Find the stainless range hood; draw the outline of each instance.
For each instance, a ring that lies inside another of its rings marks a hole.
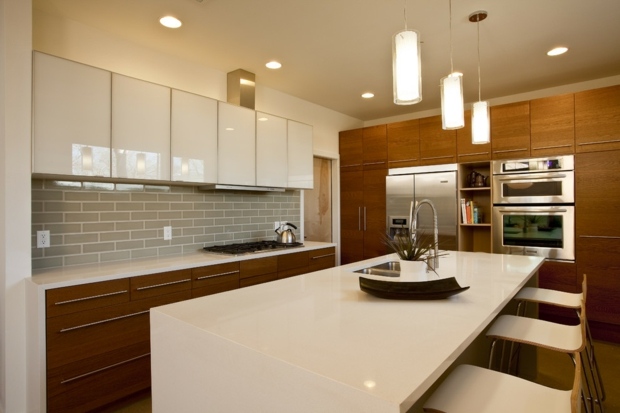
[[[250,186],[235,185],[223,184],[211,184],[198,187],[198,189],[203,190],[231,190],[244,191],[267,192],[284,192],[286,188],[272,187]]]

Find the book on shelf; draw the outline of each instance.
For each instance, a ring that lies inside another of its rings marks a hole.
[[[475,224],[480,223],[480,218],[478,214],[479,210],[476,203],[472,200],[469,200],[465,198],[461,198],[461,210],[462,220],[463,224]]]

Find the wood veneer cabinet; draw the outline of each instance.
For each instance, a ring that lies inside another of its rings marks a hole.
[[[588,320],[610,325],[596,330],[604,334],[615,331],[614,341],[620,341],[620,272],[620,221],[617,213],[620,209],[620,182],[617,178],[620,174],[620,150],[602,152],[580,153],[575,155],[576,195],[575,203],[576,209],[576,252],[577,274],[588,274]]]
[[[423,118],[419,120],[420,145],[420,165],[432,165],[452,163],[456,162],[456,130],[442,130],[442,119],[440,115],[431,117]]]
[[[335,247],[330,247],[317,250],[313,250],[309,251],[309,263],[308,272],[312,272],[335,267],[336,263],[335,259],[336,257],[335,251]]]
[[[199,297],[222,292],[232,290],[240,287],[240,267],[239,262],[234,262],[194,268],[191,270],[192,274],[192,298]]]
[[[582,274],[577,275],[577,264],[568,262],[546,261],[539,270],[539,287],[549,289],[573,293],[577,293],[581,292]],[[540,304],[539,307],[539,314],[540,318],[549,321],[568,323],[575,323],[577,319],[577,315],[573,309],[560,308],[560,307]]]
[[[240,272],[240,279],[239,281],[240,287],[245,287],[275,280],[278,278],[278,257],[274,256],[275,257],[269,257],[243,261],[239,262]]]
[[[340,164],[341,170],[360,170],[385,169],[387,166],[387,125],[374,126],[340,132],[339,137],[339,142]]]
[[[580,92],[575,94],[575,130],[576,152],[588,152],[620,149],[620,85]]]
[[[415,119],[401,122],[391,123],[387,125],[387,139],[388,161],[388,168],[396,168],[416,166],[420,165],[419,130],[419,120]]]
[[[575,113],[574,115],[575,101],[574,94],[566,94],[556,96],[532,100],[530,102],[531,144],[530,152],[532,157],[573,154],[575,151]]]
[[[512,159],[525,158],[530,156],[530,106],[529,101],[521,102],[496,106],[492,106],[490,110],[492,157],[494,159]]]
[[[491,161],[491,143],[483,144],[472,144],[471,123],[471,111],[469,110],[464,113],[465,122],[464,127],[456,130],[457,146],[457,159],[458,163],[464,163],[486,161]]]

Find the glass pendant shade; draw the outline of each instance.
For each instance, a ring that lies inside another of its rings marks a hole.
[[[472,144],[485,144],[490,142],[490,119],[488,102],[484,101],[480,101],[473,104],[472,111]]]
[[[419,32],[410,30],[405,30],[394,35],[393,42],[393,77],[394,103],[400,105],[408,105],[417,103],[422,100],[421,87],[421,68],[420,47]]]
[[[441,79],[441,98],[442,120],[442,128],[445,130],[449,130],[458,129],[464,127],[464,101],[463,94],[462,75],[453,73],[448,76]]]

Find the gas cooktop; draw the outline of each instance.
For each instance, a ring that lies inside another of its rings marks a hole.
[[[238,243],[217,246],[205,247],[203,248],[205,251],[224,254],[237,255],[275,250],[285,249],[289,248],[302,247],[304,243],[298,242],[285,244],[274,241],[258,241],[254,242]]]

